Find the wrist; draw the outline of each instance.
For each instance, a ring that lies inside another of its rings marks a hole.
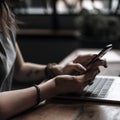
[[[52,71],[53,67],[57,64],[55,63],[49,63],[48,65],[47,63],[44,73],[45,71],[45,75],[47,79],[51,79],[51,78],[55,77],[55,74],[53,70]]]
[[[59,65],[55,63],[49,63],[46,67],[44,73],[45,71],[45,75],[47,79],[49,79],[53,78],[58,75],[60,75],[64,72],[62,72],[62,67]]]
[[[39,88],[41,92],[41,101],[43,101],[43,100],[51,98],[59,94],[58,87],[57,87],[55,82],[55,78],[52,79],[46,82],[39,85]]]

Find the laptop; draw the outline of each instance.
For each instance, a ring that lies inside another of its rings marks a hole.
[[[64,94],[56,96],[55,99],[64,100],[62,99],[67,100],[72,100],[87,101],[96,102],[111,103],[120,103],[120,77],[114,76],[97,76],[95,79],[93,84],[91,85],[86,86],[81,94],[75,93]]]

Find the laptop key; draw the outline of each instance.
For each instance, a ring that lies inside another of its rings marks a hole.
[[[110,87],[112,83],[113,79],[101,78],[95,78],[93,85],[89,86],[87,86],[84,90],[81,95],[83,97],[104,97]]]
[[[100,92],[98,96],[99,97],[105,97],[105,96],[109,89],[112,84],[113,80],[114,79],[106,79],[106,82]]]
[[[95,96],[93,97],[98,96],[99,93],[106,82],[107,82],[106,79],[101,78],[99,83],[95,89],[93,91],[91,95],[91,96]]]

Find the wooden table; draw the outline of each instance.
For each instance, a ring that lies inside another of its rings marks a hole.
[[[106,104],[95,103],[75,101],[65,101],[57,102],[49,101],[43,104],[42,104],[35,109],[25,112],[18,116],[11,120],[120,120],[120,105]],[[119,74],[120,67],[120,63],[109,63],[109,67],[107,69],[101,68],[102,69],[101,74],[106,75],[115,75]],[[75,50],[63,60],[60,64],[65,64],[69,61],[73,59],[80,51],[81,50]],[[116,71],[117,73],[113,72]]]

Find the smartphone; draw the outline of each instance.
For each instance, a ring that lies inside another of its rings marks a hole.
[[[113,44],[110,44],[108,45],[99,52],[87,65],[91,65],[89,64],[93,63],[98,59],[103,57],[107,52],[111,50],[113,46],[111,45]]]

